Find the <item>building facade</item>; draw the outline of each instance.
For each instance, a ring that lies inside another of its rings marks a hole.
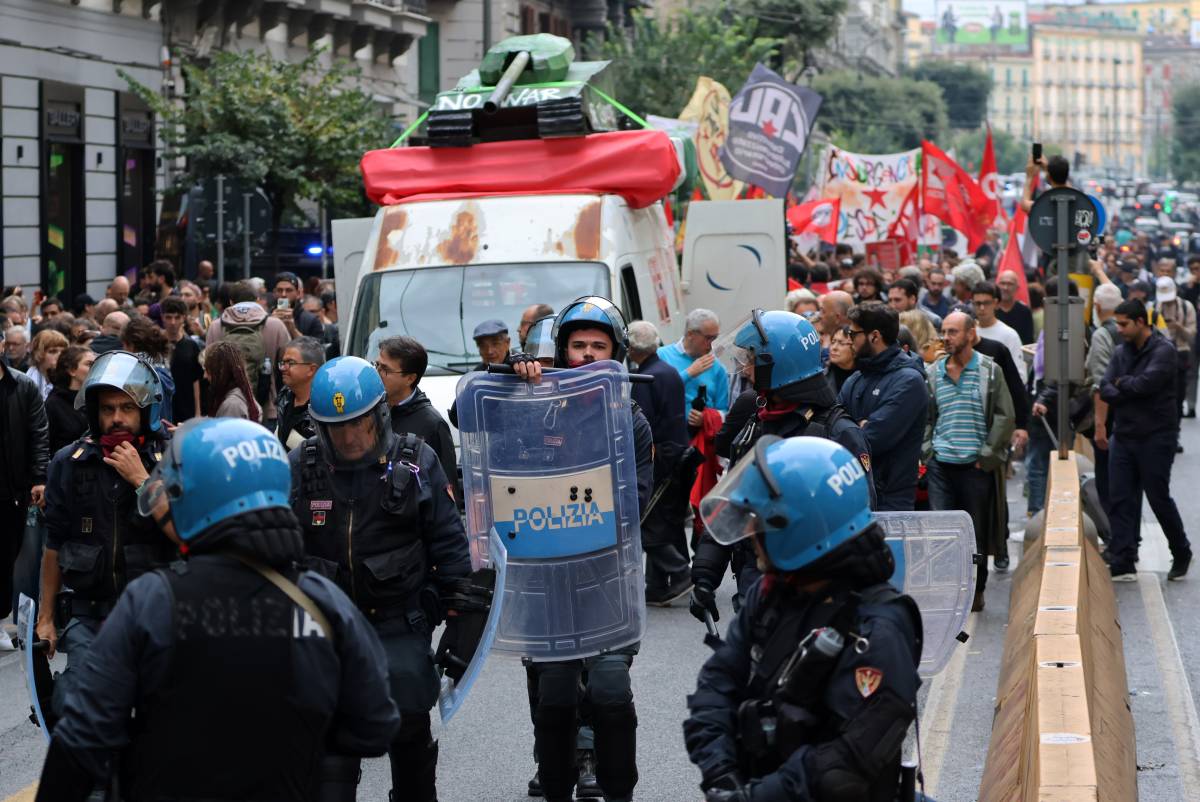
[[[985,59],[980,66],[991,74],[993,81],[993,88],[989,98],[988,119],[993,128],[1004,131],[1021,140],[1032,141],[1033,131],[1033,87],[1035,83],[1034,62],[1029,54],[1006,53],[995,55]]]

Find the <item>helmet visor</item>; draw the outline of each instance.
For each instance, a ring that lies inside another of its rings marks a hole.
[[[161,401],[161,384],[153,368],[145,361],[127,352],[110,352],[100,356],[93,365],[75,399],[75,409],[82,409],[86,408],[86,399],[89,389],[97,387],[107,387],[121,390],[130,396],[138,406],[144,409],[157,401]]]
[[[391,434],[390,414],[385,400],[377,404],[369,411],[352,419],[333,423],[315,421],[319,442],[333,464],[340,467],[354,467],[372,464],[379,461],[387,450]]]
[[[137,510],[140,515],[158,520],[168,512],[171,500],[181,497],[183,490],[180,477],[178,449],[191,425],[201,419],[195,419],[185,423],[177,429],[167,446],[162,458],[154,468],[137,498]]]
[[[718,543],[729,545],[752,535],[762,533],[771,528],[755,508],[781,496],[779,484],[767,464],[765,448],[780,438],[768,435],[757,439],[753,452],[739,461],[700,502],[700,514],[709,532]]]
[[[540,360],[547,359],[553,361],[555,354],[553,335],[554,316],[548,316],[535,321],[527,333],[524,352]]]

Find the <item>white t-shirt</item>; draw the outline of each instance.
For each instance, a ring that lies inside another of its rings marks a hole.
[[[987,327],[977,324],[977,330],[980,336],[992,340],[999,342],[1008,349],[1024,381],[1028,381],[1028,371],[1020,337],[1014,329],[998,319],[992,325]]]

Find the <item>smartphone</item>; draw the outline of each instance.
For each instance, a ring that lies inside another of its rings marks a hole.
[[[1043,154],[1042,143],[1038,142],[1034,142],[1032,145],[1032,157],[1035,163],[1041,159]]]
[[[285,298],[279,298],[276,302],[277,309],[290,309],[290,301]]]

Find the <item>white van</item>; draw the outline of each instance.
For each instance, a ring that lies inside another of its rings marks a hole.
[[[419,386],[444,416],[453,402],[458,379],[480,361],[471,333],[484,320],[499,319],[508,324],[513,347],[518,347],[517,329],[524,308],[542,302],[558,310],[582,295],[600,295],[614,300],[628,321],[643,319],[653,323],[667,344],[682,336],[685,315],[672,237],[661,203],[634,210],[617,194],[552,194],[475,197],[467,199],[412,201],[382,208],[373,219],[333,221],[335,272],[344,353],[375,359],[381,339],[406,334],[423,343],[429,354],[429,367]]]

